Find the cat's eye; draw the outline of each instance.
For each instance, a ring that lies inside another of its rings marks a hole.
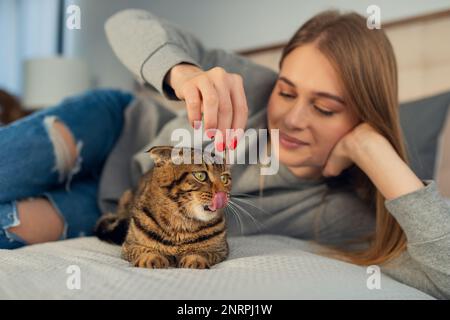
[[[194,177],[200,181],[203,182],[205,181],[207,177],[207,173],[204,171],[195,171],[197,172],[193,172]]]
[[[221,180],[223,184],[228,184],[230,179],[229,175],[225,174],[223,175],[221,175]]]

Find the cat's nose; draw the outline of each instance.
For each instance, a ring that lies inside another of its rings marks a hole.
[[[224,192],[216,192],[213,198],[212,204],[213,202],[213,207],[216,209],[220,209],[226,206],[228,200],[227,198],[227,194]]]

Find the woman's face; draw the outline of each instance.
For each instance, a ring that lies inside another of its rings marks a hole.
[[[279,160],[289,168],[296,176],[313,179],[321,177],[321,172],[332,149],[341,138],[359,123],[357,117],[350,112],[344,102],[339,78],[326,57],[312,44],[307,44],[296,48],[285,57],[277,82],[272,92],[268,105],[268,129],[279,129]]]

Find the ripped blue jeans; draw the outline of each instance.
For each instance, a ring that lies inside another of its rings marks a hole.
[[[97,203],[98,185],[103,165],[121,133],[124,121],[124,110],[134,98],[131,94],[117,90],[97,89],[66,99],[58,105],[38,111],[26,117],[0,128],[0,249],[14,249],[26,244],[21,238],[7,230],[20,224],[16,203],[21,200],[42,197],[46,197],[64,220],[64,231],[61,239],[92,235],[93,227],[101,213]],[[67,127],[76,141],[77,157],[74,165],[68,148],[60,133],[54,126],[54,121],[59,121]]]

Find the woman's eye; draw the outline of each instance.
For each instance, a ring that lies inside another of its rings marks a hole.
[[[279,96],[281,96],[287,99],[294,99],[295,97],[296,96],[285,93],[281,91],[279,92]]]
[[[320,108],[315,105],[312,106],[317,110],[317,111],[326,116],[331,116],[336,112],[328,111],[324,110]],[[281,96],[287,99],[295,99],[296,97],[295,95],[291,95],[281,91],[279,92],[279,96]]]
[[[326,111],[320,108],[319,108],[315,105],[314,104],[314,108],[322,114],[326,116],[331,116],[335,113],[331,111]]]
[[[197,171],[199,172],[193,172],[194,177],[200,181],[202,182],[206,180],[207,175],[206,172],[202,171]]]
[[[229,176],[227,175],[221,175],[221,180],[223,184],[227,184],[229,181]]]

